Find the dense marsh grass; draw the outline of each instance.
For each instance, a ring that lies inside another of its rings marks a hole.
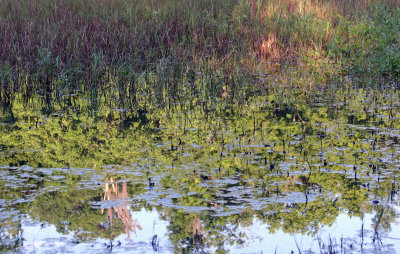
[[[325,87],[330,83],[337,83],[347,74],[372,80],[381,79],[398,79],[400,72],[400,0],[379,1],[365,0],[296,0],[188,0],[141,1],[113,0],[0,0],[0,103],[3,107],[3,112],[12,116],[12,105],[15,98],[27,102],[39,97],[51,112],[55,104],[67,106],[74,105],[75,97],[81,96],[91,102],[90,108],[94,110],[100,105],[116,109],[136,111],[154,105],[167,107],[172,104],[190,100],[208,101],[221,96],[221,91],[225,92],[224,98],[229,102],[245,100],[254,93],[267,90],[274,83],[308,92]]]

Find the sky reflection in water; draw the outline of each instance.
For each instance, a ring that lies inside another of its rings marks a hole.
[[[104,117],[92,118],[82,113],[35,118],[16,112],[16,117],[23,120],[16,123],[0,125],[0,166],[0,186],[1,252],[19,248],[23,252],[69,251],[74,252],[108,252],[129,252],[194,253],[209,252],[268,253],[272,252],[285,253],[312,250],[317,253],[330,247],[338,251],[359,253],[362,249],[365,253],[390,252],[400,249],[398,223],[399,211],[400,124],[399,117],[399,97],[387,91],[369,92],[358,90],[348,92],[346,103],[331,105],[299,108],[297,112],[272,102],[278,98],[253,102],[248,107],[218,106],[205,114],[203,106],[187,104],[177,105],[174,112],[158,112],[128,122]],[[298,121],[299,115],[308,124]]]

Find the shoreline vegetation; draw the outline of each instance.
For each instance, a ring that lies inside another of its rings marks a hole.
[[[55,245],[60,251],[111,252],[135,251],[168,253],[291,252],[307,253],[370,252],[392,253],[400,248],[396,227],[399,220],[400,110],[400,0],[44,0],[0,0],[0,194],[0,252],[53,251]]]
[[[0,99],[2,119],[14,121],[13,105],[18,101],[27,106],[40,102],[44,107],[44,114],[68,108],[81,111],[84,103],[89,111],[96,112],[101,106],[120,113],[126,118],[129,111],[138,116],[152,108],[169,107],[173,104],[192,101],[209,105],[218,100],[242,104],[255,95],[267,95],[273,92],[307,103],[320,94],[326,99],[346,84],[369,87],[388,83],[397,86],[400,75],[400,0],[324,0],[245,0],[187,0],[142,1],[108,0],[0,0]]]

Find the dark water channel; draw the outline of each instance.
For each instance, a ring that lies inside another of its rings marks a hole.
[[[244,106],[194,102],[174,105],[173,109],[143,112],[136,116],[121,120],[118,109],[113,115],[100,112],[95,116],[77,111],[58,111],[45,115],[37,108],[15,107],[16,123],[1,123],[0,128],[0,251],[28,253],[99,253],[108,252],[125,253],[292,253],[334,253],[393,253],[400,250],[399,206],[400,144],[399,97],[396,90],[371,90],[353,89],[339,95],[335,101],[314,100],[312,104],[291,107],[274,97],[254,99]]]

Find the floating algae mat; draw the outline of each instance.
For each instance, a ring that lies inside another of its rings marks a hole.
[[[87,113],[76,110],[54,112],[45,115],[40,108],[24,108],[15,105],[15,123],[1,123],[0,146],[0,250],[28,253],[56,252],[177,253],[288,253],[292,252],[339,253],[392,253],[400,249],[399,207],[400,169],[400,144],[399,95],[395,89],[349,89],[332,101],[316,98],[310,103],[295,108],[279,102],[279,97],[252,98],[246,105],[227,104],[223,101],[174,104],[169,109],[145,110],[124,119],[119,109]]]

